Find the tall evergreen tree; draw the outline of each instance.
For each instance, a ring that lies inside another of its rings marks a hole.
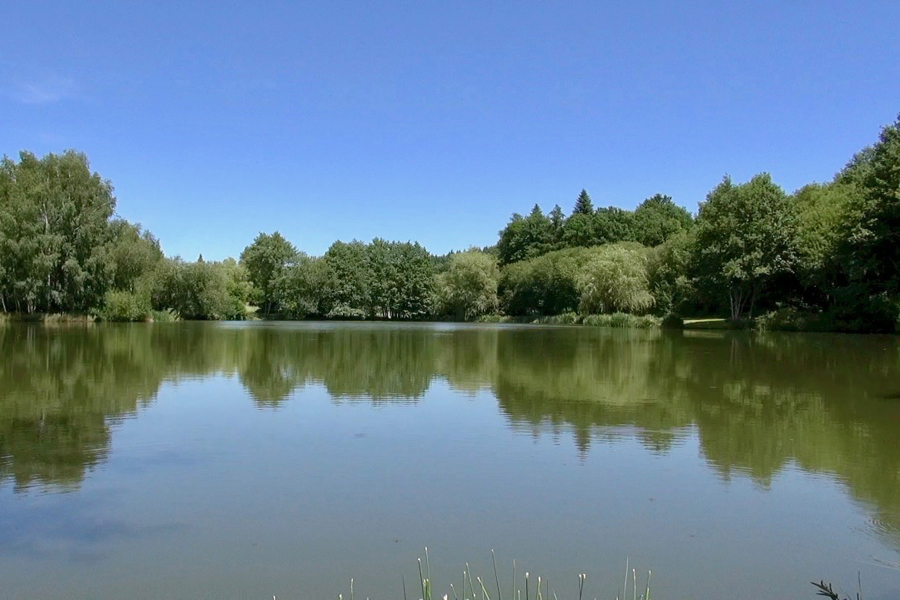
[[[594,213],[594,208],[593,203],[588,193],[585,189],[582,189],[577,199],[573,210],[572,215],[581,214],[586,215],[590,215]]]

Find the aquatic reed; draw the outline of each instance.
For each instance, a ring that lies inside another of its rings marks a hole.
[[[439,596],[443,600],[500,600],[504,600],[503,586],[497,565],[495,552],[491,550],[491,562],[494,578],[492,590],[481,576],[473,575],[469,564],[465,563],[462,573],[462,585],[459,589],[452,582],[448,584],[450,593]],[[521,581],[517,581],[517,563],[512,560],[512,578],[508,600],[558,600],[557,592],[550,584],[549,580],[541,576],[534,577],[527,571]],[[432,579],[429,554],[425,547],[425,557],[417,559],[420,595],[418,600],[434,600],[435,586]],[[630,561],[626,560],[625,576],[621,594],[614,597],[618,600],[626,600],[630,575],[632,587],[632,600],[650,600],[650,570],[648,573],[643,593],[638,596],[638,590],[636,569],[630,568]],[[577,600],[585,600],[587,575],[582,573],[578,575]],[[401,576],[403,600],[409,600],[405,576]],[[354,579],[350,579],[349,600],[355,600]],[[338,594],[338,600],[344,600],[343,594]],[[594,600],[598,600],[601,596],[591,596]]]

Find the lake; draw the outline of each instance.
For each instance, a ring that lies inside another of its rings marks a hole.
[[[416,561],[427,545],[436,593],[460,592],[465,562],[494,589],[491,550],[495,550],[505,599],[510,597],[513,558],[522,592],[525,571],[546,577],[561,598],[577,597],[578,573],[588,573],[585,597],[611,599],[621,592],[627,559],[642,589],[649,569],[656,598],[815,598],[810,581],[823,578],[855,596],[858,573],[865,600],[900,597],[900,340],[876,336],[637,331],[503,325],[295,323],[108,324],[85,327],[2,326],[0,332],[0,597],[5,599],[208,598],[348,598],[351,576],[357,598],[402,598],[404,577],[411,597],[419,598]]]

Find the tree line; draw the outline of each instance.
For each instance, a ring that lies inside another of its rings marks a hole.
[[[336,242],[320,257],[305,255],[279,233],[260,233],[236,260],[192,262],[164,256],[155,236],[116,215],[112,184],[91,171],[86,155],[71,151],[38,158],[24,151],[17,162],[5,157],[0,165],[0,310],[7,314],[88,313],[110,320],[183,319],[243,319],[254,314],[270,318],[445,319],[467,320],[494,313],[518,317],[625,312],[633,314],[722,315],[736,321],[758,318],[770,327],[872,331],[896,331],[900,306],[900,120],[883,128],[877,142],[857,153],[830,182],[810,184],[788,194],[764,172],[741,184],[726,176],[700,203],[696,217],[661,193],[646,199],[633,211],[597,206],[583,189],[568,216],[558,204],[547,214],[536,204],[527,216],[514,213],[493,247],[434,256],[418,243],[383,240]]]

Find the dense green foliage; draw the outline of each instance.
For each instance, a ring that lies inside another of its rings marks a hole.
[[[273,308],[281,316],[291,318],[321,317],[337,318],[422,319],[432,314],[435,297],[435,274],[434,259],[421,245],[376,239],[370,244],[354,241],[350,243],[335,242],[321,259],[298,253],[284,266],[273,284]]]
[[[795,209],[793,203],[780,187],[774,184],[768,174],[760,174],[744,185],[734,185],[727,176],[707,197],[706,202],[701,204],[697,221],[696,240],[696,278],[707,290],[724,290],[728,295],[731,319],[739,319],[748,311],[751,317],[757,297],[781,275],[793,273],[797,262]]]
[[[275,300],[283,316],[294,319],[302,319],[308,316],[323,315],[328,313],[328,298],[321,292],[327,289],[333,278],[326,259],[321,258],[310,257],[303,253],[298,253],[275,282]]]
[[[558,204],[546,215],[538,204],[525,216],[513,214],[494,247],[435,257],[417,243],[384,240],[336,242],[320,258],[305,255],[279,233],[260,233],[236,261],[208,262],[165,257],[155,236],[116,216],[112,185],[90,170],[86,156],[72,151],[39,159],[24,151],[17,162],[5,157],[0,165],[0,309],[4,313],[90,313],[108,320],[147,320],[154,312],[189,319],[244,319],[258,307],[262,316],[289,318],[412,319],[440,318],[473,319],[492,312],[533,320],[566,313],[711,314],[742,321],[770,311],[782,311],[760,322],[766,327],[802,327],[862,331],[896,331],[900,317],[900,121],[884,128],[876,144],[859,152],[831,182],[810,184],[789,195],[765,173],[739,184],[727,177],[709,192],[695,219],[668,196],[656,193],[630,211],[613,206],[597,208],[586,190],[581,191],[568,218]]]
[[[697,298],[694,282],[689,278],[688,273],[694,247],[694,236],[688,232],[682,232],[673,236],[660,245],[650,250],[648,264],[648,273],[651,291],[654,298],[654,308],[660,314],[666,314],[676,310],[689,308]]]
[[[586,191],[582,190],[569,217],[564,219],[561,209],[557,206],[546,217],[536,204],[527,218],[515,213],[509,223],[500,233],[498,248],[499,262],[503,265],[534,258],[555,250],[578,247],[589,247],[625,241],[636,241],[651,247],[661,244],[678,233],[689,230],[692,225],[692,217],[688,211],[674,204],[670,197],[658,194],[643,201],[633,213],[616,207],[594,209],[592,200]]]
[[[641,202],[634,212],[634,225],[635,241],[649,247],[654,247],[662,244],[676,235],[690,230],[692,225],[692,218],[686,209],[676,205],[670,196],[657,194]]]
[[[288,265],[297,255],[297,249],[286,240],[278,231],[270,235],[261,232],[253,242],[241,253],[241,263],[246,267],[250,280],[253,284],[256,291],[254,299],[263,309],[267,316],[276,305],[276,282],[282,276]]]
[[[5,157],[0,165],[0,294],[3,311],[40,312],[84,312],[100,304],[115,275],[111,254],[115,232],[111,221],[116,205],[111,184],[90,171],[86,157],[74,152],[37,158],[30,153],[22,152],[18,163]]]
[[[380,318],[423,319],[431,314],[434,301],[435,272],[430,256],[426,249],[418,244],[391,242],[376,238],[368,247],[370,272],[370,306],[366,308],[368,315]]]
[[[153,308],[157,310],[172,309],[185,319],[242,319],[246,312],[245,303],[250,290],[246,282],[247,278],[246,271],[232,260],[221,263],[208,262],[200,260],[190,263],[177,258],[173,260],[165,260],[153,275],[154,282],[151,294]]]
[[[178,259],[165,259],[156,238],[141,228],[115,216],[116,201],[111,184],[92,171],[84,154],[68,151],[61,155],[50,154],[40,160],[28,152],[21,153],[18,163],[6,157],[0,166],[0,307],[4,312],[31,313],[92,313],[109,320],[138,321],[150,318],[153,309],[174,311],[186,318],[210,319],[243,317],[249,290],[243,268],[233,261],[221,263],[186,263]]]
[[[515,213],[506,228],[500,232],[500,237],[497,246],[500,263],[504,265],[538,256],[552,250],[556,245],[557,236],[553,222],[550,217],[545,216],[538,205],[535,205],[527,218]]]
[[[330,305],[327,316],[342,318],[364,318],[370,302],[370,292],[371,270],[369,263],[370,256],[364,243],[355,240],[349,243],[338,241],[331,245],[324,256],[330,275],[325,302]]]
[[[576,280],[581,269],[590,256],[590,250],[585,248],[571,248],[548,253],[536,258],[506,266],[502,272],[499,285],[499,291],[504,312],[511,315],[526,315],[531,314],[550,315],[574,311],[578,308],[579,296],[576,286]]]
[[[120,290],[109,290],[104,297],[104,305],[100,315],[104,320],[126,322],[146,320],[152,309],[150,294]]]
[[[613,244],[599,247],[584,266],[578,277],[577,288],[580,295],[580,309],[583,314],[596,314],[622,312],[640,314],[654,305],[655,301],[651,293],[647,265],[647,251],[643,246],[636,244]]]
[[[437,288],[440,294],[440,311],[457,319],[468,320],[489,312],[495,309],[498,303],[497,291],[499,278],[499,272],[495,259],[487,254],[474,250],[468,252],[452,254],[447,270],[439,275]]]

